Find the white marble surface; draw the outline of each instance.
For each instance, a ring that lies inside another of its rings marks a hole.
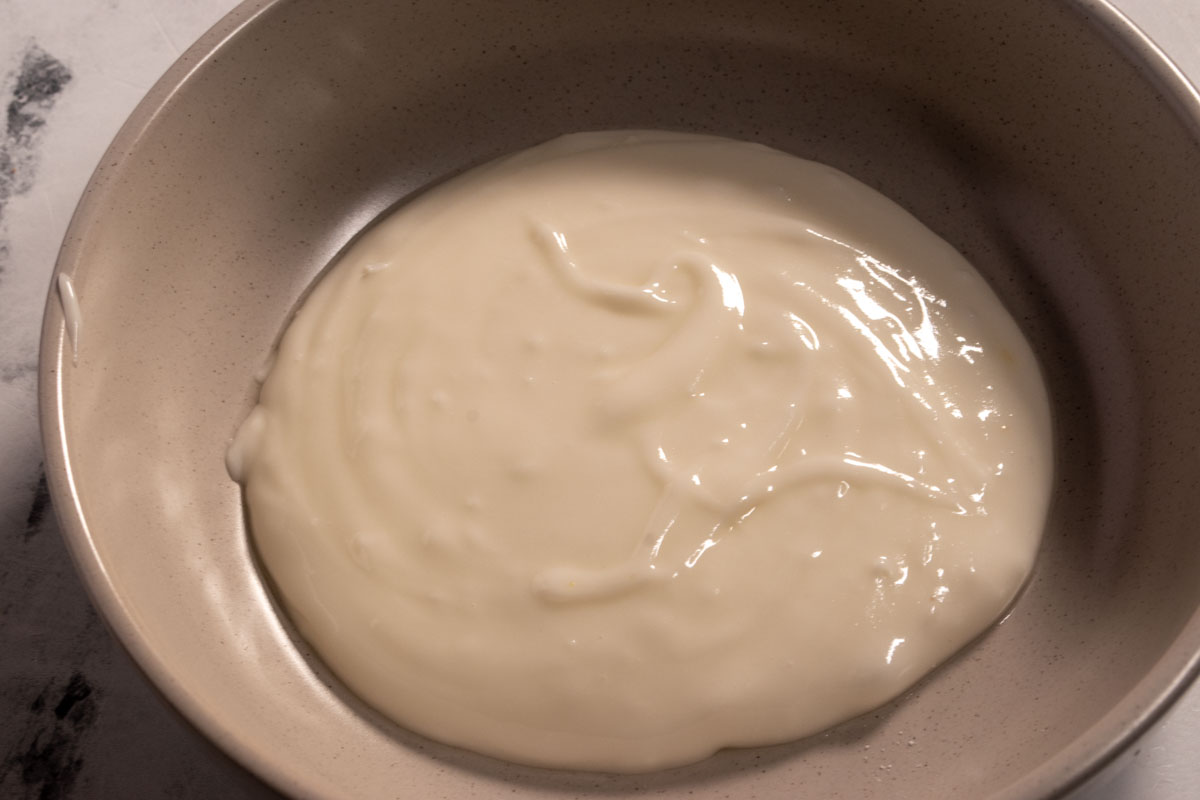
[[[99,623],[68,563],[45,497],[36,418],[36,365],[40,318],[57,249],[76,203],[104,148],[144,93],[181,51],[235,4],[237,0],[0,0],[0,101],[7,111],[0,153],[0,536],[0,792],[3,797],[270,797],[274,794],[203,741],[160,701]],[[1125,766],[1079,796],[1085,800],[1195,800],[1200,789],[1200,686],[1193,688],[1167,718],[1136,745]],[[1200,0],[1119,0],[1118,5],[1151,35],[1188,75],[1200,83]]]

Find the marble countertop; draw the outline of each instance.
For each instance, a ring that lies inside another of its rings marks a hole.
[[[7,110],[0,147],[0,536],[0,796],[8,798],[265,798],[278,796],[197,734],[157,694],[110,635],[89,602],[61,540],[46,491],[36,413],[37,348],[43,306],[57,250],[79,196],[110,138],[156,79],[183,50],[234,5],[237,0],[0,0],[0,101]],[[1200,688],[1197,684],[1156,728],[1136,744],[1125,764],[1079,796],[1081,800],[1190,800],[1200,793]],[[1188,75],[1200,84],[1200,0],[1118,0],[1116,4],[1151,35]]]

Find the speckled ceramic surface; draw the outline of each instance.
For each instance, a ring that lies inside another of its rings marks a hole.
[[[1030,798],[1052,795],[1085,780],[1182,688],[1200,653],[1200,543],[1194,516],[1200,377],[1199,277],[1200,102],[1111,9],[1086,3],[921,4],[784,2],[616,3],[285,0],[244,5],[184,56],[145,101],[116,140],[74,218],[58,268],[73,279],[83,314],[75,364],[56,296],[48,305],[42,349],[42,407],[49,481],[70,545],[100,607],[136,658],[172,701],[219,744],[285,791],[315,797],[626,796],[645,791],[677,797]],[[810,740],[768,749],[725,752],[692,767],[638,778],[557,773],[507,765],[428,742],[384,722],[339,688],[291,637],[259,575],[242,522],[239,493],[223,469],[224,448],[254,398],[254,376],[304,287],[357,230],[406,193],[465,166],[576,129],[655,127],[703,131],[758,141],[842,168],[901,203],[975,262],[1023,324],[1045,366],[1057,418],[1058,486],[1046,541],[1032,582],[1006,621],[897,702]]]

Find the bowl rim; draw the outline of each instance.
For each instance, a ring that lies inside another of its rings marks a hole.
[[[283,763],[267,755],[258,744],[223,726],[203,702],[173,675],[162,655],[148,644],[129,606],[115,586],[98,551],[75,485],[70,446],[64,431],[63,372],[70,359],[71,346],[58,292],[59,276],[73,276],[81,262],[82,245],[113,184],[123,172],[123,158],[134,151],[142,138],[196,71],[208,63],[257,21],[296,0],[243,0],[183,52],[144,96],[106,149],[74,210],[50,279],[41,330],[38,373],[39,420],[47,483],[54,511],[70,555],[90,599],[121,646],[159,694],[191,726],[245,768],[284,794],[307,796],[311,787],[300,784]],[[1043,798],[1065,797],[1090,784],[1160,720],[1200,675],[1200,612],[1195,611],[1162,657],[1135,686],[1148,693],[1142,706],[1115,736],[1054,782]],[[1157,44],[1109,0],[1059,0],[1098,30],[1161,95],[1200,142],[1200,92]],[[1040,769],[1002,790],[1006,795],[1027,786]],[[1165,656],[1184,654],[1182,668]]]

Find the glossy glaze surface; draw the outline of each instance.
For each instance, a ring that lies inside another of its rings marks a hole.
[[[840,172],[759,145],[662,131],[573,134],[499,160],[440,185],[376,223],[318,282],[285,333],[258,402],[229,450],[228,465],[243,482],[254,544],[299,631],[351,689],[400,723],[438,739],[527,765],[640,773],[700,760],[722,747],[774,744],[814,733],[892,699],[997,619],[1026,579],[1037,551],[1051,483],[1050,419],[1038,367],[1019,331],[988,286],[958,254],[896,205]]]

